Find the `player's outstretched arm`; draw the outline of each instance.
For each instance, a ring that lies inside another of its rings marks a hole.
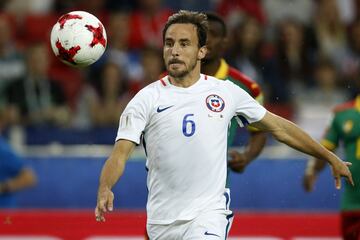
[[[112,211],[113,209],[114,194],[111,190],[120,177],[123,173],[126,162],[135,147],[135,143],[127,140],[120,140],[116,142],[112,152],[110,156],[106,161],[102,169],[99,184],[97,199],[97,204],[95,209],[95,213],[96,221],[104,222],[105,220],[104,214],[108,211]]]
[[[253,126],[261,130],[268,131],[279,141],[284,143],[295,149],[319,159],[323,159],[327,161],[331,166],[333,175],[335,179],[335,185],[337,189],[341,189],[341,176],[345,177],[353,185],[354,185],[352,177],[348,167],[352,164],[348,162],[344,162],[340,159],[333,153],[324,147],[313,139],[305,132],[295,124],[285,119],[270,112],[267,112],[261,121],[250,124]]]
[[[247,165],[257,157],[261,152],[265,145],[266,141],[266,133],[262,131],[251,131],[250,133],[250,137],[249,142],[244,151],[245,152],[239,152],[234,150],[229,152],[231,159],[228,163],[230,168],[235,172],[236,172],[240,173],[244,171]]]

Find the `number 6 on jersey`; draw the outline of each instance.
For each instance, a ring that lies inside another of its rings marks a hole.
[[[186,114],[183,119],[182,129],[183,133],[186,137],[190,137],[195,133],[196,125],[195,127],[195,122],[189,118],[195,115],[193,114]]]

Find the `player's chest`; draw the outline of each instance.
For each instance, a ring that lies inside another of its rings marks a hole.
[[[175,94],[171,95],[165,94],[159,97],[154,106],[152,112],[150,119],[150,125],[153,125],[165,127],[178,127],[183,130],[184,134],[189,135],[196,129],[202,129],[207,131],[226,128],[233,114],[231,99],[230,97],[223,93],[215,91],[195,94]]]

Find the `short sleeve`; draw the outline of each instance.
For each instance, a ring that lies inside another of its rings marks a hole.
[[[245,91],[239,87],[229,81],[227,81],[228,87],[232,96],[233,100],[234,100],[235,116],[237,116],[238,122],[241,125],[247,125],[254,122],[260,121],[264,116],[267,110],[253,98]]]
[[[129,140],[139,145],[141,136],[149,119],[149,111],[151,104],[151,96],[150,92],[143,89],[130,101],[123,112],[120,117],[118,130],[117,134],[116,141],[123,139]]]

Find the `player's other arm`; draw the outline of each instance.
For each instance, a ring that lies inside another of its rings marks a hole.
[[[229,152],[231,159],[228,163],[230,168],[234,171],[240,173],[244,171],[247,165],[255,159],[261,152],[265,145],[266,141],[266,133],[262,131],[250,131],[249,130],[250,134],[249,142],[244,151],[244,152],[240,153],[240,152],[234,150]]]
[[[341,175],[348,179],[351,184],[354,185],[352,177],[348,167],[352,163],[344,162],[338,158],[335,154],[328,150],[319,143],[317,142],[295,124],[287,120],[269,112],[268,111],[260,121],[252,123],[251,125],[261,130],[268,131],[279,141],[286,144],[291,147],[297,150],[310,155],[316,158],[325,160],[330,164],[332,169],[333,175],[335,179],[335,184],[337,189],[341,189]]]
[[[305,191],[309,192],[313,190],[318,174],[325,168],[326,164],[324,160],[316,158],[310,158],[307,163],[303,179],[303,186],[305,190]],[[329,129],[328,128],[326,132],[326,136],[321,142],[323,146],[329,150],[334,152],[336,149],[338,144],[339,138],[338,134],[335,127],[333,127],[334,122],[333,120],[332,124]]]
[[[242,173],[249,164],[258,157],[261,152],[265,146],[267,138],[266,133],[255,128],[248,126],[247,128],[250,134],[249,141],[243,152],[233,150],[229,152],[231,159],[228,163],[228,166],[235,172]],[[263,95],[259,85],[250,79],[245,75],[241,74],[241,78],[243,82],[248,85],[251,90],[251,96],[259,103],[263,106],[264,102]]]
[[[313,190],[318,174],[324,169],[326,165],[326,161],[316,158],[310,158],[307,163],[307,164],[304,175],[303,182],[303,186],[305,190],[305,191],[309,192]]]
[[[102,169],[99,184],[97,199],[97,204],[95,210],[95,216],[97,221],[105,221],[104,214],[108,211],[112,211],[113,209],[114,194],[111,190],[112,188],[119,179],[123,173],[125,166],[127,160],[135,147],[135,143],[131,141],[120,139],[122,140],[117,141],[110,156],[106,161]]]

